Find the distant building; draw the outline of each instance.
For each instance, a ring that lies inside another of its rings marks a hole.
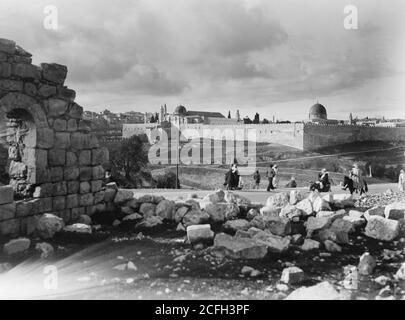
[[[326,124],[339,124],[341,121],[338,120],[328,119],[327,115],[327,111],[325,107],[321,104],[317,103],[311,107],[309,113],[309,121],[313,123]]]

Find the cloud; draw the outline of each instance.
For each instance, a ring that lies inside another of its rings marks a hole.
[[[343,4],[339,2],[327,3],[317,0],[300,1],[236,0],[120,0],[118,4],[107,0],[66,1],[54,0],[53,4],[58,8],[60,28],[55,32],[45,30],[42,25],[44,8],[49,1],[3,0],[0,4],[0,28],[3,37],[12,38],[33,54],[35,62],[58,62],[67,65],[69,70],[67,84],[78,92],[78,99],[82,98],[92,108],[103,108],[102,104],[108,104],[118,110],[128,108],[135,104],[144,111],[159,107],[163,103],[188,103],[216,111],[222,105],[233,105],[247,112],[254,107],[266,111],[271,104],[300,101],[306,109],[308,101],[321,97],[327,99],[343,93],[346,98],[376,80],[383,82],[386,77],[393,77],[405,71],[405,65],[402,58],[405,48],[402,30],[403,23],[402,4],[381,8],[376,1],[354,1],[359,8],[360,30],[348,31],[343,28]]]

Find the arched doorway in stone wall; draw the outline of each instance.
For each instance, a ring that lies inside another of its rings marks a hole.
[[[15,199],[22,199],[31,198],[34,191],[37,177],[38,166],[43,167],[47,161],[46,156],[42,160],[40,156],[41,152],[38,148],[38,127],[42,128],[47,126],[46,116],[41,107],[35,100],[28,96],[21,94],[11,93],[0,99],[0,112],[1,150],[0,148],[1,156],[2,166],[6,165],[6,169],[3,169],[2,183],[8,182],[14,189]]]

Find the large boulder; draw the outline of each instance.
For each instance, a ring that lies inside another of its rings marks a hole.
[[[265,231],[258,231],[253,237],[253,238],[257,243],[262,244],[266,246],[269,252],[280,253],[286,252],[289,249],[291,241],[290,237],[280,237]]]
[[[395,202],[386,206],[384,212],[385,217],[388,219],[398,220],[403,219],[405,218],[405,201],[401,201],[399,202]]]
[[[386,241],[391,241],[395,239],[399,234],[400,230],[400,226],[398,221],[384,218],[379,216],[371,216],[368,221],[365,231],[366,236],[379,240]]]
[[[231,204],[235,204],[239,206],[248,207],[250,204],[251,206],[251,201],[247,198],[231,192],[227,191],[225,192],[224,201]]]
[[[181,223],[186,227],[194,225],[198,225],[205,224],[209,221],[210,217],[209,214],[203,211],[197,209],[193,209],[189,211],[188,211],[186,215],[182,218]]]
[[[30,248],[31,242],[29,239],[25,238],[17,238],[19,239],[15,239],[11,240],[5,244],[4,244],[3,248],[3,252],[7,255],[12,255],[24,252]]]
[[[295,205],[299,202],[303,200],[307,197],[308,194],[309,193],[302,190],[292,190],[290,193],[289,201],[291,205]]]
[[[264,206],[265,207],[260,208],[260,214],[263,216],[271,216],[278,217],[281,211],[281,208],[277,208]]]
[[[341,209],[354,207],[356,201],[353,197],[352,195],[346,194],[334,194],[333,197],[333,205],[337,208]]]
[[[250,225],[249,221],[242,219],[239,219],[235,220],[231,220],[226,222],[223,227],[224,227],[225,230],[228,230],[232,232],[235,232],[239,230],[243,231],[247,231],[250,227]]]
[[[220,203],[212,203],[205,207],[205,211],[209,214],[211,220],[215,223],[221,223],[225,221],[230,220],[237,219],[238,215],[239,215],[240,211],[238,206],[234,204]]]
[[[214,233],[211,229],[211,225],[195,225],[191,226],[187,226],[187,235],[188,241],[192,244],[200,242],[211,242],[214,238]]]
[[[281,210],[279,214],[280,217],[285,218],[292,220],[295,219],[299,219],[302,215],[302,211],[299,209],[294,205],[288,205],[281,209]]]
[[[286,268],[282,271],[282,275],[280,281],[285,283],[288,284],[292,285],[303,282],[305,279],[305,275],[303,270],[297,267],[288,267],[290,268]]]
[[[265,230],[266,229],[273,233],[273,234],[282,236],[287,235],[291,233],[291,225],[290,220],[285,218],[281,218],[277,216],[257,216],[250,222],[250,226],[261,230]]]
[[[265,257],[267,253],[267,246],[263,244],[258,243],[252,239],[246,238],[238,238],[222,233],[215,235],[214,246],[212,247],[212,251],[215,255],[224,256],[230,257],[236,259],[260,259]]]
[[[313,233],[313,232],[324,229],[330,226],[331,224],[331,219],[327,217],[309,217],[306,223],[307,237],[311,237]]]
[[[333,285],[328,282],[323,282],[314,286],[308,287],[304,287],[294,290],[285,300],[342,300],[342,296],[339,293],[333,286]]]
[[[311,215],[314,211],[313,205],[310,199],[305,199],[296,204],[296,208],[302,211],[304,215]]]
[[[364,216],[368,221],[371,216],[376,216],[385,217],[385,207],[383,206],[376,206],[367,210],[364,214]]]
[[[52,214],[44,214],[39,218],[36,231],[38,232],[39,236],[40,236],[45,239],[48,239],[53,237],[56,233],[61,231],[64,226],[64,220]]]
[[[159,216],[165,220],[171,221],[174,220],[175,211],[176,207],[176,203],[173,201],[167,200],[163,200],[159,202],[160,203],[156,206],[155,213],[158,217]]]
[[[268,198],[266,202],[266,207],[274,208],[276,209],[285,207],[288,203],[289,205],[289,193],[283,192],[279,192],[281,193],[276,193],[272,195],[269,197]]]
[[[319,196],[315,198],[312,203],[313,207],[314,212],[329,211],[331,210],[331,208],[328,202],[323,199],[323,198]]]
[[[354,210],[351,210],[348,215],[343,217],[343,220],[345,220],[352,224],[355,228],[363,226],[366,222],[367,221],[363,218],[364,214],[362,212]]]
[[[140,207],[139,212],[141,214],[146,218],[147,217],[156,216],[156,205],[152,203],[142,203]]]
[[[222,190],[217,190],[216,192],[209,194],[203,198],[203,202],[208,202],[214,204],[224,202],[225,194],[226,193]]]
[[[115,196],[114,201],[115,204],[122,204],[134,198],[134,192],[129,190],[123,189],[118,189]]]

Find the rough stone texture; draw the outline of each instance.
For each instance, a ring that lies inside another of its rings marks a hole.
[[[388,219],[398,220],[403,219],[405,218],[405,201],[401,201],[403,202],[395,202],[386,206],[384,212],[385,217]]]
[[[377,264],[375,258],[371,255],[368,253],[364,253],[360,258],[358,269],[359,274],[364,275],[371,275],[373,272]]]
[[[289,248],[291,241],[289,237],[284,237],[277,236],[268,232],[262,231],[260,231],[254,235],[253,238],[257,243],[262,244],[266,246],[269,252],[277,253],[281,253],[286,252]]]
[[[216,235],[214,241],[213,253],[217,255],[223,256],[227,256],[236,259],[260,259],[265,257],[267,253],[267,246],[264,244],[260,244],[253,240],[248,238],[236,238],[226,234],[221,233]]]
[[[174,201],[164,200],[162,200],[156,207],[156,215],[161,217],[165,220],[169,220],[170,221],[174,219],[174,217],[176,205]]]
[[[314,211],[313,205],[312,203],[309,199],[305,199],[297,203],[296,208],[300,210],[306,215],[311,215]]]
[[[30,247],[31,243],[30,239],[24,238],[19,238],[10,241],[3,246],[3,250],[6,255],[12,255],[20,253],[25,251]]]
[[[76,197],[66,198],[66,195],[73,195],[79,192],[80,182],[88,182],[92,188],[85,190],[85,199],[79,199],[85,207],[92,207],[94,194],[101,191],[101,180],[105,176],[101,164],[108,162],[108,152],[100,148],[96,138],[82,126],[83,108],[74,102],[76,92],[63,85],[67,75],[67,67],[54,63],[44,63],[39,66],[32,65],[31,55],[11,40],[0,39],[0,112],[10,119],[10,130],[18,131],[21,119],[28,129],[24,136],[22,157],[15,157],[17,151],[10,152],[10,175],[10,186],[0,186],[0,235],[18,234],[32,230],[33,222],[32,216],[50,212],[58,212],[66,220],[73,215],[70,209],[77,205]],[[13,201],[15,193],[23,201],[16,204],[16,216],[13,215]],[[35,202],[25,200],[33,197],[47,200]],[[101,209],[102,202],[98,196],[99,209]],[[12,144],[12,139],[8,139],[8,143]],[[24,189],[19,186],[30,187]]]
[[[239,230],[246,231],[250,228],[250,224],[249,221],[242,219],[239,219],[235,220],[227,221],[223,226],[225,230],[229,230],[235,232]]]
[[[192,226],[188,226],[187,229],[187,237],[190,243],[192,244],[200,242],[209,242],[213,240],[214,238],[214,233],[211,229],[211,225],[194,225]]]
[[[144,203],[140,206],[139,213],[146,217],[156,216],[156,205],[152,203]],[[161,216],[162,220],[164,219]]]
[[[64,226],[64,223],[62,219],[52,214],[45,214],[39,219],[37,227],[38,234],[42,237],[46,239],[51,238],[58,232],[62,230]]]
[[[320,243],[317,241],[310,239],[305,239],[304,243],[301,247],[302,250],[305,251],[319,250],[320,248]]]
[[[342,300],[342,296],[339,293],[333,286],[333,285],[328,282],[323,282],[311,287],[304,287],[297,289],[290,294],[285,300]]]
[[[369,237],[380,240],[387,241],[391,241],[395,239],[399,235],[400,227],[399,222],[394,220],[387,219],[379,216],[371,216],[368,221],[365,231],[365,234]]]
[[[301,269],[297,267],[288,267],[290,268],[285,268],[282,273],[282,275],[280,281],[283,282],[287,284],[291,284],[293,285],[301,282],[305,280],[305,275],[302,269]]]
[[[290,197],[289,193],[281,192],[282,193],[277,193],[269,197],[266,202],[266,207],[275,208],[282,208],[289,204],[290,199],[288,198]]]

